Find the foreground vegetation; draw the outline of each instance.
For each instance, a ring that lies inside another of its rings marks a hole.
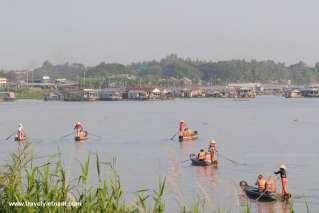
[[[84,164],[81,164],[81,175],[71,181],[68,181],[66,169],[62,165],[61,161],[52,161],[52,159],[41,165],[36,166],[35,161],[30,150],[30,142],[19,145],[17,152],[10,155],[10,159],[4,167],[0,171],[0,212],[58,212],[141,212],[145,213],[147,212],[160,213],[165,211],[165,203],[163,198],[165,189],[165,178],[160,180],[157,189],[150,192],[147,190],[141,190],[137,191],[135,201],[130,203],[125,200],[125,195],[122,188],[119,175],[117,174],[115,166],[116,161],[111,162],[102,162],[97,154],[95,156],[96,163],[97,185],[90,185],[88,181],[91,161],[89,157]],[[54,206],[30,206],[26,207],[10,206],[10,202],[53,202],[78,202],[82,204],[80,205],[66,207]],[[181,206],[179,212],[186,213],[195,212],[193,213],[205,212],[204,204],[200,202],[195,202],[189,210],[186,206]],[[111,172],[107,179],[102,171],[102,167],[107,167]],[[250,209],[247,205],[242,211],[246,213],[250,213]],[[218,212],[226,212],[219,209]],[[289,212],[294,212],[292,208]]]

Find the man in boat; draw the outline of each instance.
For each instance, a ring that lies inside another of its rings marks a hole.
[[[24,129],[23,131],[23,126],[20,122],[16,136],[17,140],[21,141],[24,140],[25,136]]]
[[[197,156],[198,160],[204,161],[206,157],[206,151],[205,153],[204,149],[201,149]]]
[[[179,124],[179,131],[182,132],[183,132],[186,127],[186,125],[184,121],[185,120],[181,120]]]
[[[266,185],[266,181],[264,180],[262,175],[260,175],[262,174],[258,175],[258,177],[257,181],[255,185],[259,186],[258,187],[258,191],[260,192],[263,192],[265,189]]]
[[[286,166],[282,164],[279,169],[279,170],[273,173],[276,174],[280,174],[281,181],[282,187],[282,194],[285,198],[285,196],[289,196],[290,194],[288,192],[287,187],[288,181],[286,171],[287,170]]]
[[[213,162],[217,160],[217,154],[216,141],[214,140],[210,140],[209,143],[208,152],[210,152],[211,160],[211,162]]]
[[[83,132],[84,131],[83,127],[79,121],[77,122],[76,123],[74,127],[74,129],[76,133],[76,137],[80,137],[82,131]]]

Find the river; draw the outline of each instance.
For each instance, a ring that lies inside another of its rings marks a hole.
[[[241,208],[245,200],[239,187],[239,180],[245,180],[251,184],[255,183],[258,173],[269,177],[283,162],[288,168],[288,189],[294,196],[293,205],[296,212],[306,212],[306,201],[312,212],[319,212],[319,188],[318,184],[319,174],[318,134],[319,120],[319,99],[288,99],[272,96],[261,96],[249,101],[234,101],[230,99],[179,99],[167,101],[148,101],[144,102],[134,101],[104,102],[51,102],[27,100],[0,103],[0,138],[6,138],[16,128],[19,122],[23,123],[26,132],[32,142],[32,149],[36,156],[45,156],[61,152],[61,158],[71,177],[78,175],[80,171],[80,162],[84,162],[87,157],[97,152],[103,161],[110,161],[117,157],[117,167],[128,200],[133,196],[134,192],[142,188],[156,189],[159,177],[166,177],[167,184],[165,200],[167,212],[177,212],[181,204],[189,205],[199,198],[205,198],[207,211],[222,209],[232,212],[242,212]],[[244,165],[238,165],[220,156],[218,168],[191,167],[188,162],[180,163],[188,158],[189,154],[198,152],[202,148],[207,148],[209,139],[216,139],[219,151],[225,156]],[[175,134],[180,119],[184,119],[190,128],[199,131],[199,139],[191,143],[181,144],[175,140],[169,140]],[[72,137],[60,137],[71,132],[77,119],[81,121],[89,133],[89,139],[84,143],[75,143]],[[270,212],[269,208],[276,212],[287,212],[288,207],[280,203],[263,203],[249,202],[252,212]],[[16,142],[1,140],[2,146],[0,153],[0,164],[4,164],[9,154],[17,149]],[[92,162],[91,182],[96,183],[95,166]],[[282,189],[277,181],[278,190]]]

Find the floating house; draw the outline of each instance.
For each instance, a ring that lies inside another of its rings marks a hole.
[[[82,89],[84,90],[68,91],[64,91],[63,93],[64,101],[95,101],[99,99],[99,97],[98,90],[92,89]]]
[[[44,100],[47,101],[60,101],[64,100],[64,97],[62,93],[56,92],[51,92],[49,93],[44,96]]]
[[[15,93],[13,92],[0,92],[0,101],[12,101],[16,99]]]
[[[111,101],[122,100],[123,98],[124,92],[125,94],[125,89],[119,88],[108,88],[99,91],[99,98],[100,100]]]
[[[308,87],[306,88],[301,91],[303,96],[306,97],[319,97],[319,88],[317,87]]]
[[[284,97],[289,98],[298,98],[303,97],[302,91],[298,88],[287,88],[289,89],[285,89],[284,93]]]
[[[7,86],[8,81],[7,78],[0,78],[0,88],[6,88]]]
[[[139,87],[137,88],[128,88],[127,91],[127,98],[133,100],[149,100],[160,99],[162,94],[160,89],[156,88],[148,87]]]

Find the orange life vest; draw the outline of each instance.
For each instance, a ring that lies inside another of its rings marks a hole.
[[[259,192],[260,192],[264,191],[266,183],[267,182],[263,179],[258,179],[257,184],[258,184],[258,188]]]
[[[201,160],[205,160],[206,153],[204,152],[199,152],[198,155],[198,159]]]

